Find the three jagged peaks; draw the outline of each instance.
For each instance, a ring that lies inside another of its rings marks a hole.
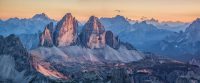
[[[94,16],[91,16],[85,25],[84,25],[82,30],[80,34],[78,34],[78,21],[73,17],[71,13],[67,13],[57,24],[54,31],[53,24],[53,23],[48,24],[41,35],[40,36],[40,46],[48,47],[52,47],[54,45],[60,47],[68,46],[73,45],[79,45],[90,48],[103,48],[107,45],[113,48],[117,48],[119,45],[119,40],[115,37],[111,31],[106,31],[104,27],[98,18]]]

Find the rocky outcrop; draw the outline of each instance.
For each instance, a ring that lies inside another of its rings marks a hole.
[[[82,45],[83,45],[90,48],[101,48],[105,46],[105,31],[104,27],[100,22],[98,18],[94,16],[91,16],[87,22],[84,26],[84,27],[80,36],[82,37],[80,38]]]
[[[54,41],[54,44],[57,46],[67,46],[71,45],[75,43],[77,38],[77,31],[78,23],[76,19],[74,19],[76,18],[72,16],[71,13],[68,13],[57,23],[56,28],[54,34],[54,39],[53,37]]]
[[[31,74],[30,71],[31,71],[31,67],[29,61],[29,57],[28,53],[24,47],[23,46],[19,39],[19,38],[14,35],[9,35],[11,36],[5,37],[5,38],[1,36],[0,39],[0,68],[1,66],[0,73],[0,77],[4,80],[6,80],[14,78],[16,77],[12,77],[16,75],[19,76],[21,76],[16,74],[21,74],[19,73],[26,75],[24,76],[28,76],[28,73]],[[18,80],[16,78],[15,80],[13,80],[14,82]],[[19,78],[18,82],[20,79],[20,77]],[[21,72],[23,71],[24,73]]]
[[[153,45],[152,49],[155,49],[155,51],[151,51],[157,53],[161,55],[165,55],[171,58],[173,58],[177,60],[185,61],[187,62],[194,58],[196,58],[199,54],[200,56],[200,26],[199,28],[200,24],[200,19],[198,18],[190,24],[186,29],[185,32],[181,32],[177,33],[165,38],[165,39],[155,45]]]
[[[58,47],[68,46],[73,45],[81,45],[85,47],[92,48],[103,48],[107,45],[112,48],[117,49],[121,46],[119,45],[124,45],[129,50],[135,50],[133,46],[129,44],[125,43],[121,43],[118,37],[115,37],[113,33],[110,31],[105,31],[105,29],[97,17],[93,16],[90,17],[88,21],[83,27],[82,31],[81,32],[78,37],[77,27],[78,29],[78,23],[76,19],[69,13],[67,13],[57,24],[57,25],[54,31],[53,28],[53,23],[48,24],[41,35],[40,36],[40,41],[39,46],[50,47],[51,47],[54,45]]]
[[[200,23],[200,18],[198,18],[190,24],[188,28],[186,28],[185,33],[185,38],[189,40],[187,41],[194,42],[200,41],[199,36],[200,38],[200,27],[199,29]]]
[[[21,56],[25,54],[26,55],[27,54],[26,50],[23,46],[19,38],[12,34],[13,35],[9,35],[9,36],[4,38],[3,36],[0,36],[0,47],[1,51],[0,49],[0,54],[12,54],[17,56],[17,55]]]
[[[44,13],[39,13],[41,14],[36,14],[31,18],[32,20],[43,21],[56,21],[53,19],[49,18],[49,16]]]
[[[80,35],[79,36],[79,40],[80,44],[86,47],[93,48],[103,48],[107,45],[112,48],[117,49],[121,46],[120,45],[126,46],[125,47],[129,50],[135,50],[135,49],[131,44],[127,43],[120,42],[119,38],[115,36],[114,35],[111,31],[105,31],[105,29],[103,25],[101,23],[97,17],[93,16],[91,16],[88,22],[85,24],[83,29]]]
[[[120,44],[120,42],[117,36],[116,38],[113,33],[110,31],[106,31],[105,36],[105,41],[107,45],[113,48],[118,49]]]
[[[52,41],[53,35],[53,24],[51,21],[51,23],[47,25],[42,33],[41,33],[40,37],[40,41],[39,46],[50,47],[54,46],[53,45],[53,39]]]
[[[3,36],[0,36],[0,82],[7,83],[36,83],[40,82],[49,83],[55,83],[56,81],[56,79],[52,79],[46,76],[42,73],[38,73],[41,71],[35,70],[38,68],[34,68],[34,64],[33,59],[36,57],[34,57],[30,54],[28,52],[23,46],[19,38],[14,35],[10,35],[10,36],[4,38]],[[53,75],[52,78],[54,78]],[[37,63],[36,65],[38,65]],[[44,71],[46,71],[45,69]]]
[[[117,35],[125,30],[129,29],[131,26],[131,25],[124,16],[118,15],[114,16],[116,17],[108,18],[100,18],[101,23],[103,24],[106,30],[110,30],[111,31],[116,35]]]

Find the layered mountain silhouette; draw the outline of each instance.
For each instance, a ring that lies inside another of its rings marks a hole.
[[[55,29],[53,30],[52,26],[53,27],[52,23],[48,24],[40,36],[40,41],[38,46],[40,49],[33,52],[33,53],[37,52],[37,54],[39,50],[42,51],[53,50],[56,52],[60,52],[56,54],[48,54],[51,55],[63,55],[73,58],[72,61],[75,59],[73,56],[79,56],[75,58],[79,60],[81,59],[88,60],[93,62],[95,59],[95,62],[101,62],[106,60],[110,60],[126,62],[138,60],[142,58],[143,57],[142,53],[141,53],[134,48],[131,44],[127,43],[120,42],[119,38],[114,35],[111,31],[106,31],[104,27],[100,22],[98,18],[94,16],[91,16],[87,22],[83,27],[82,31],[78,35],[77,28],[77,22],[75,18],[69,13],[67,13],[57,24]],[[77,54],[73,52],[77,50],[78,50],[79,54]],[[44,56],[46,55],[41,53],[43,52],[41,52],[38,53]],[[109,52],[100,52],[102,51],[111,51]],[[71,52],[66,50],[71,49]]]
[[[8,82],[12,83],[16,83],[20,82],[22,83],[26,83],[33,82],[31,83],[42,82],[56,82],[54,81],[48,77],[54,75],[54,77],[58,76],[62,76],[60,73],[54,70],[54,71],[50,69],[45,69],[45,68],[40,66],[35,60],[39,60],[37,58],[32,56],[23,46],[19,38],[14,35],[9,35],[9,36],[4,38],[3,36],[0,36],[0,50],[1,48],[0,55],[0,68],[1,66],[0,73],[0,82],[4,82],[8,83]],[[37,71],[40,70],[48,72],[52,72],[47,74],[48,73]],[[66,79],[68,78],[64,76],[63,75],[62,79]]]
[[[16,35],[25,34],[32,34],[40,32],[38,31],[43,31],[44,28],[42,27],[45,27],[49,22],[53,22],[55,23],[56,21],[52,19],[49,18],[46,14],[42,13],[41,14],[37,14],[35,15],[31,18],[25,18],[21,19],[16,17],[15,18],[11,18],[7,20],[1,22],[0,25],[0,34],[6,36],[8,36],[10,34],[18,34]]]
[[[0,83],[134,83],[199,83],[200,79],[199,55],[200,53],[200,28],[199,30],[200,23],[200,19],[197,19],[188,26],[185,31],[175,32],[159,28],[157,24],[159,22],[154,19],[151,20],[137,21],[131,24],[129,19],[119,15],[111,18],[104,17],[100,19],[94,16],[91,16],[86,23],[80,25],[80,22],[70,13],[65,14],[59,22],[49,18],[46,14],[42,13],[43,14],[37,14],[31,18],[27,19],[12,18],[4,21],[0,19],[0,30],[1,34],[0,39]],[[154,23],[150,22],[154,21]]]
[[[73,51],[74,54],[78,53],[78,55],[82,54],[82,53],[79,47],[74,47],[60,48],[52,47],[54,48],[47,47],[34,50],[30,53],[25,49],[19,39],[15,35],[11,35],[5,38],[0,35],[0,68],[1,66],[0,73],[0,82],[4,82],[9,83],[7,82],[16,83],[20,82],[23,83],[36,83],[40,82],[47,83],[52,83],[65,82],[69,83],[78,82],[82,82],[86,83],[91,82],[105,82],[126,83],[135,82],[137,83],[149,81],[162,83],[163,82],[174,83],[191,82],[189,81],[195,82],[199,82],[199,72],[200,68],[196,66],[187,64],[177,61],[169,59],[158,57],[151,54],[146,54],[142,60],[135,62],[124,63],[118,62],[109,61],[103,62],[87,62],[82,63],[83,59],[76,60],[71,59],[77,55],[68,56],[69,54],[64,53]],[[197,64],[197,61],[193,60],[190,64]],[[109,52],[112,50],[107,49],[102,52]],[[92,50],[86,49],[88,51],[92,52]],[[40,55],[41,52],[45,55]],[[94,57],[90,56],[90,58],[92,57],[94,61]],[[112,56],[113,58],[118,56]],[[135,75],[129,75],[133,73]],[[130,45],[127,46],[131,48]],[[124,55],[127,51],[123,53]],[[97,52],[99,53],[103,51]],[[49,55],[53,53],[53,55]],[[83,57],[87,57],[86,55]],[[77,58],[82,56],[78,56]],[[172,76],[177,75],[174,77]],[[124,51],[126,50],[121,50]]]
[[[184,32],[180,32],[175,34],[168,37],[164,40],[162,41],[157,45],[155,46],[159,46],[157,50],[157,52],[163,55],[171,55],[171,57],[181,60],[185,60],[187,61],[192,59],[190,58],[194,58],[199,56],[200,55],[199,44],[200,46],[199,41],[200,43],[199,39],[200,35],[199,34],[200,19],[198,18],[189,25]],[[158,50],[159,49],[161,50]]]
[[[72,13],[67,13],[57,24],[55,30],[53,34],[54,38],[53,36],[54,41],[53,39],[55,45],[58,46],[67,46],[72,44],[76,42],[77,36],[78,23],[76,19],[70,14]]]

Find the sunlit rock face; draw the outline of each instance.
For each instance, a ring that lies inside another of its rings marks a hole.
[[[54,44],[57,46],[67,46],[71,45],[75,43],[77,38],[77,31],[78,23],[76,19],[74,19],[76,18],[72,16],[71,13],[68,13],[57,23],[56,28],[54,34]]]
[[[51,24],[48,24],[45,28],[43,32],[40,36],[40,41],[39,46],[50,47],[54,46],[53,45],[53,39],[52,41],[53,35],[52,36],[53,32],[53,23],[49,23]]]
[[[39,62],[40,60],[40,58],[35,57],[35,56],[28,53],[28,52],[23,46],[19,38],[14,35],[11,35],[7,37],[0,36],[0,83],[55,83],[54,80],[61,79],[67,79],[67,77],[62,75],[58,71],[50,69],[48,64],[44,62]]]
[[[19,38],[12,34],[13,35],[10,35],[4,38],[3,36],[0,36],[0,47],[1,51],[0,49],[0,54],[13,54],[17,55],[17,54],[21,55],[21,53],[27,54],[25,53],[27,53],[25,48],[23,46]]]
[[[94,16],[91,16],[86,24],[85,24],[81,34],[81,41],[84,46],[91,48],[100,48],[105,47],[105,31],[104,27],[100,22],[98,18]]]

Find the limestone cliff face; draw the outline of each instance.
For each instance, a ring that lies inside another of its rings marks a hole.
[[[53,34],[52,36],[53,32],[53,23],[49,23],[51,24],[48,24],[45,28],[43,32],[40,36],[40,41],[39,46],[50,47],[54,46],[53,45],[53,39],[52,41]]]
[[[91,16],[86,24],[85,24],[81,34],[82,37],[81,38],[82,44],[87,47],[92,48],[101,48],[105,46],[105,31],[104,27],[100,22],[98,18],[94,16]]]
[[[106,46],[116,49],[120,48],[120,45],[130,48],[131,45],[126,45],[122,42],[120,42],[119,38],[115,36],[114,35],[111,31],[106,31],[104,27],[96,16],[91,16],[87,22],[83,27],[82,31],[81,32],[78,37],[77,27],[78,29],[78,23],[76,19],[69,13],[67,13],[57,24],[55,30],[53,30],[53,23],[48,24],[43,32],[40,37],[40,46],[48,47],[52,47],[54,45],[58,47],[68,46],[75,45],[81,45],[85,47],[93,49],[94,48],[103,48]],[[133,49],[128,49],[131,50],[135,50]]]
[[[76,42],[77,37],[77,33],[78,23],[76,19],[70,14],[72,13],[68,13],[57,23],[56,28],[54,34],[54,39],[53,37],[54,41],[54,44],[57,46],[67,46],[71,45]]]
[[[118,49],[120,44],[120,42],[117,36],[116,38],[113,33],[110,31],[106,31],[105,36],[105,41],[107,45],[115,49]]]

